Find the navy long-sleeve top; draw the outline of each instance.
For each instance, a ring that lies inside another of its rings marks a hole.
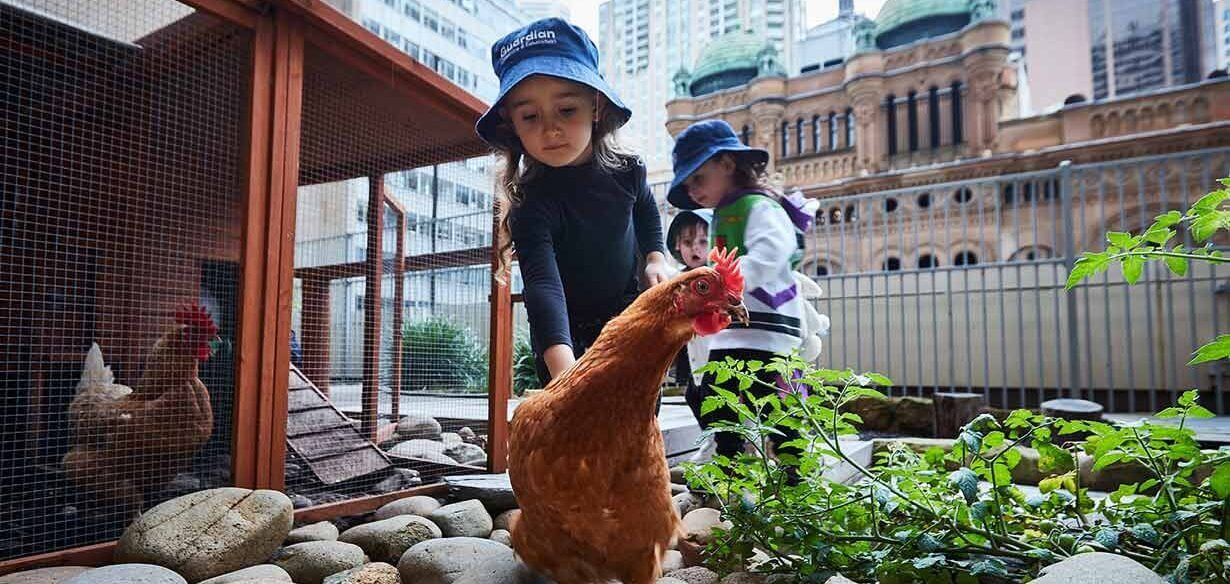
[[[649,253],[663,250],[662,228],[654,199],[648,187],[645,167],[639,160],[631,161],[622,168],[607,172],[591,162],[580,166],[550,168],[524,186],[525,197],[510,214],[510,230],[524,284],[523,293],[531,330],[531,342],[536,355],[557,344],[573,346],[572,327],[580,323],[604,322],[619,313],[633,300],[639,291],[638,261]]]

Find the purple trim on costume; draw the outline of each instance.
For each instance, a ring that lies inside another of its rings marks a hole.
[[[811,227],[814,217],[803,211],[788,200],[783,198],[780,204],[787,213],[793,224],[801,231],[805,232]]]
[[[797,296],[797,285],[793,284],[791,286],[775,294],[770,293],[762,287],[758,287],[750,292],[751,296],[772,308],[775,309],[792,300]]]

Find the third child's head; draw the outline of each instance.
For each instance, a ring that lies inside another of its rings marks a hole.
[[[712,214],[704,209],[697,211],[683,211],[676,215],[668,228],[667,237],[667,247],[677,261],[689,269],[695,268],[706,264],[709,251],[709,222]]]
[[[669,202],[682,209],[715,208],[731,193],[746,190],[765,190],[764,170],[769,154],[762,149],[752,148],[742,144],[729,124],[721,119],[695,123],[679,134],[673,151],[675,175],[668,196]]]

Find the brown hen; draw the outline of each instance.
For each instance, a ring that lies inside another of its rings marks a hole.
[[[539,393],[519,405],[510,426],[510,479],[522,512],[512,531],[512,546],[528,567],[560,584],[582,584],[617,579],[627,584],[650,584],[660,576],[662,557],[677,535],[680,520],[671,498],[663,441],[655,413],[657,395],[664,376],[675,355],[694,334],[714,334],[729,325],[732,318],[747,319],[741,300],[743,284],[733,250],[730,254],[713,251],[714,268],[694,269],[646,291],[620,315],[608,323],[589,350],[570,368]]]

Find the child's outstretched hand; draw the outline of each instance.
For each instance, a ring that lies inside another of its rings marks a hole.
[[[670,278],[670,269],[665,259],[665,255],[660,252],[651,252],[646,257],[646,265],[644,271],[647,282],[650,287],[666,281]]]

